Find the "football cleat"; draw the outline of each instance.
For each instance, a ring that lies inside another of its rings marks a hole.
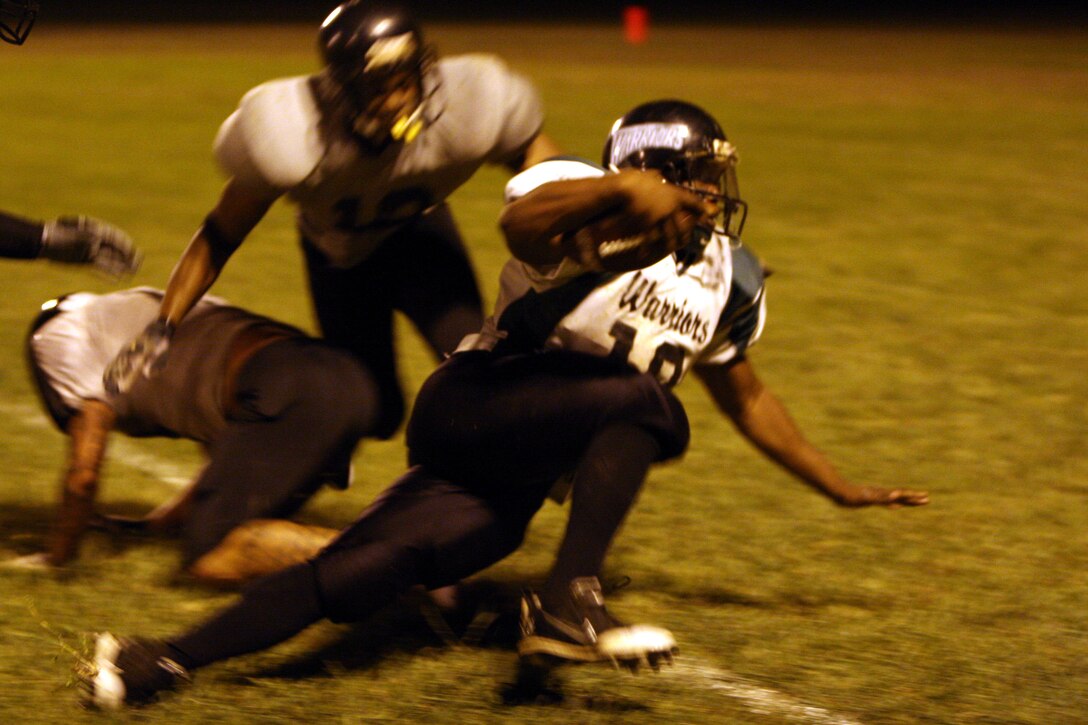
[[[520,625],[521,634],[517,647],[519,657],[530,662],[543,665],[555,660],[575,662],[592,662],[600,659],[596,650],[594,632],[591,625],[587,630],[584,622],[580,624],[566,620],[548,613],[543,608],[538,596],[533,592],[526,592],[522,599]]]
[[[677,648],[672,634],[663,628],[647,625],[627,625],[614,617],[606,610],[600,584],[596,577],[582,577],[571,581],[571,598],[575,609],[581,617],[581,622],[572,622],[546,612],[536,594],[528,591],[522,600],[521,629],[518,651],[520,657],[537,662],[558,661],[581,662],[608,661],[618,668],[622,666],[635,673],[642,663],[657,671],[663,661],[670,665]]]
[[[150,701],[161,691],[175,688],[191,679],[188,671],[171,657],[172,653],[168,645],[161,641],[118,638],[108,632],[96,636],[93,673],[88,677],[89,703],[102,709],[115,710],[127,705],[142,704]]]

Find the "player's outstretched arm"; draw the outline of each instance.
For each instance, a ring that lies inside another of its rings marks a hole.
[[[858,486],[844,479],[825,456],[806,439],[781,402],[758,378],[748,360],[743,360],[731,366],[699,366],[696,372],[721,410],[733,421],[742,434],[767,456],[838,504],[847,507],[860,507],[878,505],[890,507],[923,505],[929,502],[928,492],[905,489],[888,489],[872,486]]]
[[[106,402],[88,399],[69,422],[67,429],[69,437],[69,453],[66,470],[61,488],[61,499],[47,542],[46,561],[53,566],[60,566],[77,557],[80,542],[94,513],[94,506],[99,484],[99,471],[105,455],[107,440],[115,420],[115,411]]]
[[[157,319],[151,322],[145,330],[118,354],[106,369],[103,381],[106,389],[112,396],[127,391],[138,377],[151,375],[164,365],[172,336],[178,324],[212,285],[230,257],[257,223],[261,220],[275,199],[255,195],[231,179],[224,188],[218,203],[189,243],[171,274]]]

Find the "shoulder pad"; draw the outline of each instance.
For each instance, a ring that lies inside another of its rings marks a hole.
[[[446,133],[456,136],[456,142],[462,155],[476,156],[488,163],[507,163],[521,155],[526,147],[540,132],[544,119],[543,106],[539,93],[527,77],[512,70],[498,57],[482,54],[470,54],[442,58],[435,66],[433,77],[438,86],[435,95],[436,124],[444,127]]]
[[[741,288],[747,296],[754,298],[763,286],[765,277],[763,264],[755,254],[746,246],[740,244],[731,248],[733,267],[733,286]]]
[[[514,176],[508,181],[505,191],[505,201],[509,203],[527,194],[539,186],[550,182],[603,176],[608,172],[602,167],[586,159],[570,156],[560,156],[543,161]]]
[[[297,186],[313,172],[323,156],[325,148],[319,129],[320,114],[309,86],[308,77],[296,77],[268,82],[249,91],[242,99],[237,110],[223,123],[215,142],[216,157],[227,173],[250,185],[270,187],[282,192]]]

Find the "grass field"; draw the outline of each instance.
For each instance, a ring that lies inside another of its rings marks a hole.
[[[512,650],[446,648],[408,611],[392,611],[370,627],[317,626],[283,647],[200,671],[196,685],[146,710],[113,716],[84,712],[67,682],[73,648],[89,630],[165,635],[202,618],[232,597],[175,582],[176,554],[172,541],[90,537],[82,561],[56,577],[0,571],[0,722],[228,722],[825,723],[1088,723],[1088,413],[1088,33],[1031,31],[688,28],[660,29],[646,47],[626,47],[612,28],[439,26],[432,31],[441,52],[496,51],[539,83],[549,110],[547,129],[572,151],[595,157],[612,118],[649,97],[684,96],[715,112],[741,151],[740,184],[751,209],[745,238],[776,271],[769,283],[770,320],[753,362],[811,437],[857,482],[930,489],[933,504],[920,510],[840,511],[747,449],[691,381],[682,390],[696,433],[686,460],[656,471],[610,558],[609,574],[634,578],[612,605],[621,616],[669,626],[683,649],[676,667],[657,676],[628,676],[589,666],[564,674],[562,705],[503,706],[498,689],[513,674]],[[42,217],[78,210],[115,220],[140,240],[147,256],[136,283],[160,285],[222,184],[209,155],[214,131],[245,90],[264,79],[311,70],[312,29],[293,27],[72,30],[41,27],[24,48],[0,47],[0,207]],[[22,335],[39,302],[66,291],[111,287],[85,271],[2,261],[3,302],[0,306],[0,559],[42,545],[65,443],[39,412],[22,364]],[[253,309],[312,328],[288,207],[280,205],[233,259],[214,291]],[[181,442],[115,440],[102,499],[111,510],[136,514],[162,499],[199,464],[196,450]],[[489,169],[456,194],[454,203],[489,299],[504,255],[495,227],[503,175]],[[359,481],[349,493],[322,493],[304,512],[305,520],[341,526],[403,468],[402,442],[365,444],[356,461]],[[538,518],[524,549],[486,575],[512,585],[541,576],[556,542],[564,512],[552,506]],[[405,329],[404,384],[417,387],[432,363]]]

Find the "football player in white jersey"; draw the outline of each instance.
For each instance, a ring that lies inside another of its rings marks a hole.
[[[541,590],[522,598],[520,654],[525,662],[600,661],[656,665],[676,650],[672,634],[658,627],[620,624],[606,609],[598,576],[605,555],[651,464],[680,456],[689,442],[688,418],[671,388],[693,367],[722,410],[761,451],[841,506],[926,504],[926,492],[855,485],[843,479],[798,430],[779,401],[758,381],[746,353],[761,333],[765,312],[762,268],[738,238],[747,208],[737,193],[733,148],[712,116],[686,102],[664,101],[640,105],[615,123],[605,150],[607,169],[572,158],[548,160],[511,180],[502,221],[514,259],[505,266],[499,306],[481,334],[471,336],[422,386],[407,429],[411,469],[312,561],[264,578],[218,616],[167,642],[99,637],[92,693],[106,707],[141,701],[186,679],[187,670],[281,642],[324,616],[337,621],[362,619],[414,584],[432,588],[455,582],[511,553],[520,543],[529,522],[560,478],[570,480],[571,514],[555,565]],[[652,259],[617,251],[633,245],[653,248]],[[615,229],[632,239],[616,246]]]
[[[28,361],[44,407],[70,442],[58,509],[45,551],[7,564],[27,568],[64,565],[77,555],[79,544],[92,517],[108,437],[114,429],[132,436],[182,437],[202,443],[209,461],[182,494],[129,527],[182,531],[183,567],[200,580],[229,585],[309,558],[336,532],[279,520],[294,513],[324,484],[346,487],[349,471],[334,468],[377,421],[359,401],[374,382],[349,353],[303,334],[300,330],[205,296],[178,328],[172,354],[159,375],[139,381],[125,394],[109,397],[102,387],[102,373],[119,349],[156,317],[163,292],[145,287],[104,294],[74,293],[46,303],[33,323],[27,339]]]
[[[451,352],[463,335],[480,328],[482,307],[472,268],[446,199],[484,164],[500,164],[516,171],[557,153],[557,147],[541,130],[543,116],[539,96],[530,82],[490,55],[474,54],[437,59],[416,25],[402,11],[363,0],[348,0],[330,13],[318,35],[324,66],[317,74],[270,81],[251,90],[221,128],[214,144],[218,160],[230,177],[216,205],[190,243],[171,276],[159,317],[107,371],[107,389],[122,390],[141,374],[153,370],[168,347],[172,330],[215,280],[228,259],[276,200],[284,195],[298,206],[297,219],[316,313],[324,338],[353,352],[379,382],[378,395],[368,404],[378,411],[377,436],[388,437],[400,426],[405,404],[397,378],[393,339],[393,311],[405,312],[437,355]]]

